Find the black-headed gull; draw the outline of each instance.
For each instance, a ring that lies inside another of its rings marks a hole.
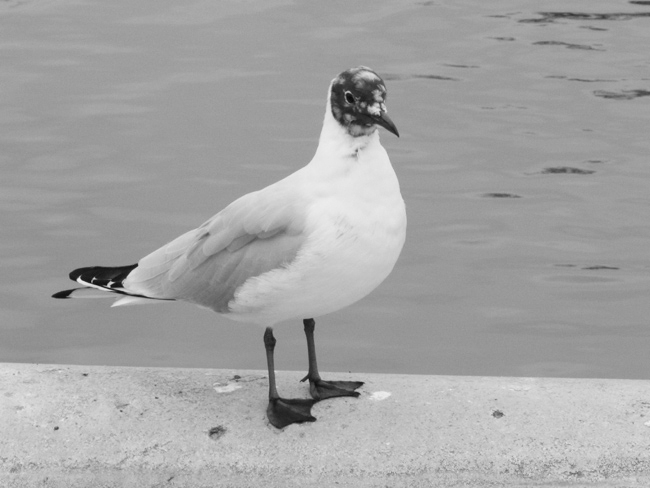
[[[267,413],[270,423],[279,429],[293,423],[317,420],[311,414],[311,405],[322,399],[340,396],[359,396],[360,382],[322,380],[318,372],[314,342],[314,318],[341,309],[366,296],[386,278],[393,268],[404,244],[406,227],[406,213],[397,178],[379,138],[377,125],[399,136],[397,128],[385,112],[386,87],[382,79],[371,69],[361,66],[342,72],[330,83],[323,126],[316,152],[310,163],[287,177],[263,189],[239,198],[199,227],[184,234],[130,266],[81,268],[70,273],[70,278],[85,286],[56,293],[54,298],[70,298],[97,289],[120,295],[114,306],[163,300],[182,300],[210,309],[231,319],[258,324],[266,328],[264,335],[269,377],[269,402]],[[271,327],[278,323],[292,318],[302,318],[308,346],[309,371],[304,380],[309,380],[312,399],[283,399],[277,393],[273,360],[275,341]]]

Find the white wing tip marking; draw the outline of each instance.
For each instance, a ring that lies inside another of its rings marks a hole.
[[[117,300],[110,306],[113,307],[133,305],[147,304],[158,303],[163,303],[165,300],[154,300],[142,297],[130,296],[125,296]]]

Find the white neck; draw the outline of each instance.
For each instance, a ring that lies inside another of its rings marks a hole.
[[[375,128],[371,134],[354,137],[348,133],[347,129],[340,124],[334,117],[332,113],[330,97],[331,87],[329,88],[326,107],[322,130],[320,136],[319,143],[314,160],[319,159],[319,155],[335,156],[342,157],[353,157],[368,147],[379,143],[378,130]]]
[[[380,142],[377,128],[369,134],[355,137],[349,134],[346,128],[340,125],[333,116],[328,95],[326,110],[318,147],[314,156],[310,163],[295,174],[308,175],[310,191],[320,195],[338,193],[345,193],[347,201],[367,202],[382,202],[389,201],[390,205],[396,204],[396,208],[403,208],[398,181],[387,154]]]

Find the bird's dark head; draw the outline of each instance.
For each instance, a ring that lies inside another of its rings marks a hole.
[[[335,120],[344,127],[351,136],[356,137],[368,135],[375,131],[377,126],[381,126],[399,137],[399,133],[395,125],[386,113],[385,101],[387,92],[384,82],[379,75],[369,68],[362,66],[342,72],[332,81],[330,99],[332,114]]]

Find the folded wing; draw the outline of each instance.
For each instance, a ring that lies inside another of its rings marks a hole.
[[[202,305],[222,313],[228,312],[228,304],[234,296],[237,289],[249,279],[289,264],[296,256],[306,239],[305,226],[306,210],[291,187],[276,184],[257,192],[248,194],[237,200],[199,227],[184,234],[140,260],[137,267],[124,282],[124,287],[130,292],[154,298],[179,299]]]

